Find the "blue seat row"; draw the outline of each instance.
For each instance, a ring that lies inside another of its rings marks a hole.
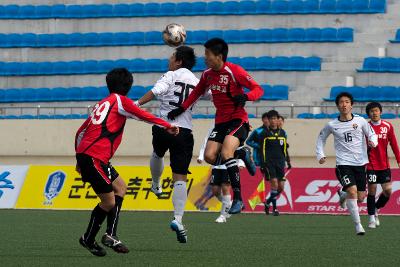
[[[87,87],[78,87],[64,88],[60,87],[56,88],[33,88],[11,89],[0,89],[0,103],[36,102],[51,102],[74,101],[97,101],[107,96],[110,93],[106,87],[95,87],[89,86]],[[264,92],[263,100],[288,100],[288,85],[262,85]],[[128,95],[129,98],[137,100],[153,87],[151,86],[133,86]]]
[[[153,45],[159,45],[163,44],[162,33],[155,31],[147,32],[118,32],[114,33],[110,32],[100,33],[76,33],[66,34],[62,33],[56,34],[35,34],[31,33],[17,34],[0,34],[0,47],[4,48],[13,47],[81,47],[104,46]],[[275,29],[262,29],[254,30],[250,29],[244,30],[229,30],[191,31],[187,32],[187,44],[202,44],[212,37],[219,37],[223,38],[229,43],[269,43],[292,42],[353,42],[353,29],[349,28],[308,28],[310,29],[298,28],[289,29],[283,28],[277,28]]]
[[[0,119],[84,119],[88,118],[88,114],[49,114],[51,115],[44,114],[36,115],[27,114],[23,115],[0,115]]]
[[[326,113],[313,114],[311,113],[301,113],[297,115],[297,118],[302,119],[333,119],[338,117],[339,115],[339,113],[328,114]],[[395,119],[399,117],[396,114],[392,113],[383,113],[381,116],[382,119]],[[356,114],[367,119],[369,117],[365,114]]]
[[[208,2],[195,2],[163,3],[152,2],[143,4],[139,3],[126,4],[68,5],[59,4],[55,5],[4,5],[0,6],[0,19],[34,19],[65,18],[69,19],[76,18],[127,17],[183,16],[206,15],[244,15],[267,14],[306,14],[349,13],[353,14],[362,13],[384,13],[386,8],[386,0],[272,0],[264,0],[260,1],[230,1],[222,2],[216,1]]]
[[[374,57],[368,57],[364,59],[364,60],[362,69],[356,70],[359,72],[391,72],[396,73],[400,72],[400,58],[386,57],[382,58]]]
[[[121,59],[119,60],[104,60],[98,61],[94,60],[63,62],[0,62],[0,76],[18,76],[41,75],[72,75],[95,74],[102,74],[106,73],[112,69],[118,67],[124,67],[135,73],[163,72],[167,71],[168,59]],[[230,62],[238,64],[247,70],[252,71],[320,71],[321,67],[321,58],[317,57],[305,57],[295,56],[293,57],[238,57],[232,57],[228,59]],[[192,71],[202,71],[206,69],[204,58],[199,58],[196,65]]]
[[[399,28],[396,32],[396,35],[394,40],[390,40],[390,42],[395,43],[400,43],[400,30]]]
[[[349,87],[339,86],[335,86],[331,88],[329,98],[325,98],[324,100],[329,101],[334,101],[337,95],[341,92],[348,92],[352,94],[355,100],[360,102],[375,101],[392,102],[396,102],[400,101],[400,87],[390,86],[369,86],[363,87],[357,86]]]

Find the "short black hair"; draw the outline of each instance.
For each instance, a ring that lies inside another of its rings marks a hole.
[[[175,59],[178,60],[182,61],[182,65],[181,67],[191,70],[194,66],[196,63],[196,56],[193,48],[186,46],[181,46],[175,49]]]
[[[336,106],[338,106],[340,98],[345,97],[349,98],[351,102],[351,105],[353,105],[354,101],[354,99],[352,95],[350,93],[346,92],[342,92],[337,95],[335,100]]]
[[[272,110],[268,111],[266,117],[267,115],[268,120],[269,119],[273,117],[277,117],[278,119],[280,115],[279,114],[276,110]]]
[[[205,48],[210,50],[214,55],[219,56],[217,55],[222,55],[222,58],[225,63],[227,58],[228,52],[228,45],[223,39],[219,38],[211,38],[213,39],[209,39],[204,45]]]
[[[262,119],[266,118],[268,114],[268,112],[266,112],[262,114]]]
[[[116,93],[122,95],[127,95],[132,86],[133,82],[133,75],[125,68],[115,68],[111,70],[111,71],[107,73],[106,80],[107,86],[109,90],[110,93]]]
[[[281,115],[279,115],[278,119],[282,119],[282,121],[285,121],[285,118]]]
[[[369,117],[369,113],[371,109],[375,108],[379,108],[379,109],[382,114],[382,107],[380,103],[376,102],[371,102],[367,104],[366,109],[366,113]]]

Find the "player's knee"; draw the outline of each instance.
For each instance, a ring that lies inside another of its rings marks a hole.
[[[363,194],[362,196],[358,196],[357,199],[357,201],[359,204],[363,202],[365,198],[365,197]]]
[[[216,155],[210,153],[206,153],[204,156],[205,161],[209,164],[213,165],[215,163],[216,159]]]
[[[113,199],[109,199],[111,200],[105,200],[101,201],[100,206],[102,209],[108,212],[113,208],[114,208],[115,204],[115,200]]]
[[[357,188],[354,186],[351,187],[346,190],[347,194],[347,198],[352,199],[358,199]]]

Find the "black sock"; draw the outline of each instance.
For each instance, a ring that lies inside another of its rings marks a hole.
[[[273,209],[276,209],[276,200],[278,195],[279,195],[278,191],[274,190],[271,190],[270,196],[267,202],[267,204],[272,203],[273,207]]]
[[[115,204],[114,208],[110,210],[107,216],[107,231],[106,229],[107,234],[111,235],[112,236],[116,236],[117,229],[119,217],[119,215],[121,208],[123,200],[123,197],[121,197],[117,195],[115,195]]]
[[[384,207],[388,201],[389,199],[389,197],[388,197],[382,193],[381,194],[378,199],[375,205],[377,210],[378,209],[379,209]]]
[[[367,198],[367,203],[368,215],[374,215],[375,213],[375,195],[368,195]]]
[[[92,210],[91,216],[86,232],[84,236],[85,241],[89,244],[93,243],[97,234],[100,229],[102,224],[106,217],[108,213],[104,210],[98,205]]]
[[[236,159],[232,158],[229,159],[224,162],[226,166],[230,181],[233,192],[233,200],[242,200],[241,196],[241,192],[240,177],[239,170]]]
[[[234,153],[234,157],[239,159],[243,159],[242,160],[246,157],[246,152],[242,149],[237,149]]]

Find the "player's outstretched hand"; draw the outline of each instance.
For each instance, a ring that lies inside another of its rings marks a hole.
[[[167,130],[167,132],[175,136],[179,134],[179,127],[175,125],[172,125],[170,129],[169,127]]]
[[[319,162],[320,164],[324,164],[326,161],[326,157],[324,157],[320,159]]]
[[[175,120],[176,117],[180,115],[185,111],[183,107],[179,107],[175,109],[170,111],[167,115],[167,118],[170,120]]]
[[[248,102],[248,98],[247,94],[240,94],[242,95],[237,95],[232,97],[234,102],[235,106],[244,107],[246,102],[247,100]]]

